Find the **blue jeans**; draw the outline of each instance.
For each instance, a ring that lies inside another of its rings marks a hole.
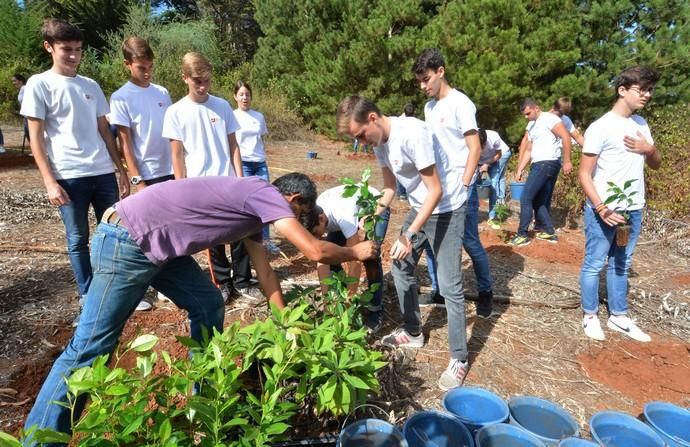
[[[71,179],[57,180],[58,184],[66,191],[70,198],[70,202],[58,208],[65,226],[68,254],[79,292],[82,297],[86,295],[92,279],[92,271],[89,256],[89,223],[88,219],[89,205],[93,206],[97,222],[100,222],[102,216],[106,209],[118,201],[119,197],[118,184],[114,173],[95,176]]]
[[[211,282],[191,256],[178,257],[163,265],[155,265],[148,260],[124,227],[103,223],[98,226],[92,242],[93,279],[85,300],[79,323],[73,336],[66,348],[55,362],[38,395],[25,424],[27,429],[33,425],[71,434],[70,410],[52,402],[67,402],[67,387],[64,380],[76,369],[91,365],[97,356],[112,353],[127,320],[143,297],[148,287],[152,286],[166,295],[180,308],[187,310],[190,322],[192,339],[201,340],[202,326],[222,330],[224,317],[224,304],[220,292]],[[79,418],[87,396],[81,396],[76,405],[75,417]]]
[[[392,271],[403,319],[403,328],[413,334],[421,333],[422,323],[419,305],[415,270],[425,244],[428,240],[437,260],[439,287],[439,291],[445,299],[448,325],[448,337],[451,357],[463,361],[468,360],[465,311],[461,263],[465,218],[465,205],[453,211],[432,215],[423,226],[409,256],[402,260],[393,260]],[[413,209],[408,213],[401,229],[401,233],[405,232],[418,213]]]
[[[529,175],[523,189],[520,201],[520,220],[517,235],[527,237],[529,224],[531,223],[532,219],[533,210],[535,210],[537,220],[543,224],[543,231],[550,234],[554,234],[554,229],[547,205],[547,200],[553,190],[554,185],[560,170],[561,164],[559,160],[551,160],[533,163],[530,170]]]
[[[583,312],[590,314],[596,314],[599,306],[599,275],[608,261],[606,280],[609,313],[613,315],[625,315],[628,310],[627,296],[628,288],[628,274],[635,246],[641,230],[642,210],[630,211],[629,223],[631,226],[628,243],[625,247],[618,247],[615,241],[616,237],[616,227],[608,226],[591,207],[586,205],[584,211],[586,240],[585,245],[585,253],[580,275],[581,301]]]
[[[256,176],[268,182],[270,181],[269,172],[267,165],[265,161],[258,162],[242,161],[243,176],[247,177],[252,176]],[[270,241],[270,226],[266,224],[263,228],[263,240],[266,242]]]
[[[437,293],[439,291],[437,270],[436,265],[436,260],[432,249],[430,245],[427,240],[427,242],[424,247],[424,252],[427,258],[427,268],[432,290],[432,294]]]
[[[481,242],[478,231],[478,215],[479,203],[476,183],[470,187],[468,200],[466,205],[463,246],[465,250],[470,256],[477,283],[478,292],[487,292],[492,290],[492,281],[489,264],[488,256]]]
[[[375,236],[377,240],[383,241],[386,235],[391,211],[387,208],[381,216],[381,220],[375,225]],[[383,310],[383,297],[384,285],[380,282],[378,290],[374,293],[372,298],[367,307],[369,311],[379,311]],[[341,231],[327,232],[326,240],[340,246],[346,246],[346,239],[344,235]],[[383,278],[383,269],[380,254],[377,260],[377,274],[379,278]],[[341,271],[342,267],[338,264],[329,266],[333,272]],[[367,278],[369,288],[374,284],[371,278]]]
[[[503,154],[499,160],[490,166],[488,172],[491,182],[489,202],[489,219],[494,219],[496,216],[495,207],[497,203],[504,203],[505,199],[506,186],[505,181],[505,169],[512,154],[510,151]]]

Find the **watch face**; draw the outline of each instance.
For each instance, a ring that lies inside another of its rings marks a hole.
[[[130,182],[132,185],[136,185],[140,183],[141,183],[142,180],[141,176],[133,176],[132,178],[131,176]]]

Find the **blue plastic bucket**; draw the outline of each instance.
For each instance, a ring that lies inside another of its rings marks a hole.
[[[472,436],[467,428],[456,418],[449,414],[436,411],[422,411],[414,414],[406,421],[403,427],[403,435],[406,440],[409,447],[474,447]]]
[[[515,396],[509,400],[508,405],[510,412],[510,423],[526,430],[533,434],[548,446],[556,447],[561,439],[579,435],[579,429],[578,424],[566,410],[551,402],[543,399],[527,396]]]
[[[317,152],[312,151],[308,151],[307,154],[307,159],[316,159],[317,157]]]
[[[497,395],[487,390],[476,387],[460,387],[449,390],[444,396],[442,402],[445,410],[457,417],[470,431],[473,435],[481,428],[488,425],[506,422],[509,417],[509,410],[507,404]]]
[[[598,447],[598,444],[581,438],[574,437],[570,437],[562,440],[559,442],[558,447]]]
[[[690,411],[670,403],[654,401],[646,404],[644,408],[644,415],[647,422],[668,444],[671,447],[690,447]]]
[[[655,431],[645,424],[631,416],[624,413],[613,411],[603,411],[593,415],[590,421],[590,429],[594,440],[604,447],[665,447],[665,443]]]
[[[408,447],[407,443],[399,429],[388,422],[382,420],[370,418],[359,420],[349,425],[342,430],[335,447],[361,447],[365,446],[372,447]]]
[[[510,182],[511,199],[519,201],[521,197],[522,192],[524,188],[525,182],[512,182],[511,184]]]
[[[545,447],[544,443],[530,433],[516,426],[500,423],[486,426],[478,431],[475,438],[476,447]]]

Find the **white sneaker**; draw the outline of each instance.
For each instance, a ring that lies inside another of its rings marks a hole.
[[[399,328],[382,338],[381,342],[383,345],[395,348],[401,347],[410,348],[421,348],[424,343],[424,336],[422,332],[416,336],[411,335],[404,328]]]
[[[3,147],[5,146],[0,145],[0,153],[5,153],[6,151],[7,150]]]
[[[151,303],[146,299],[142,299],[139,303],[135,309],[137,311],[148,311],[152,309],[153,307],[152,303]]]
[[[264,246],[267,252],[271,254],[280,254],[281,250],[277,245],[270,241],[264,242]]]
[[[607,322],[607,328],[620,332],[640,342],[651,342],[651,337],[642,331],[635,323],[632,319],[625,315],[611,315]]]
[[[596,314],[585,314],[583,321],[583,327],[585,335],[593,339],[601,341],[605,340],[605,335],[601,327],[600,322]]]
[[[468,361],[463,362],[457,359],[452,359],[451,357],[448,367],[442,374],[438,382],[439,387],[444,391],[448,391],[450,389],[462,386],[463,383],[469,368]]]
[[[172,303],[172,300],[165,295],[161,292],[159,292],[161,291],[157,292],[157,299],[160,301],[165,302]]]

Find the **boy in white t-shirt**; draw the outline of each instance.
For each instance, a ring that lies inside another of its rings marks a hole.
[[[172,171],[171,151],[169,141],[162,136],[163,123],[166,110],[172,103],[167,89],[151,82],[154,56],[153,51],[146,40],[138,37],[129,37],[122,44],[124,63],[130,74],[130,79],[119,89],[112,94],[110,104],[111,112],[109,116],[111,125],[115,125],[124,157],[126,161],[130,184],[139,190],[151,185],[174,179]],[[137,307],[138,311],[151,310],[152,304],[145,298]]]
[[[353,246],[365,239],[359,232],[359,219],[358,214],[360,209],[357,203],[359,196],[343,197],[345,186],[336,186],[325,191],[318,196],[313,214],[318,218],[317,222],[303,222],[304,226],[309,229],[315,237],[320,238],[326,233],[326,240],[341,246]],[[377,258],[376,272],[367,271],[367,278],[369,287],[378,282],[379,286],[367,306],[368,311],[364,324],[370,334],[376,333],[382,324],[383,316],[383,269],[380,254]],[[359,280],[355,283],[351,284],[350,289],[353,293],[357,291],[361,274],[361,264],[358,260],[345,264],[345,270],[348,276]],[[381,218],[375,227],[376,240],[383,241],[386,235],[390,213],[389,208],[380,213]],[[317,270],[320,281],[328,277],[331,271],[342,271],[342,266],[317,263]],[[381,194],[374,188],[369,186],[369,191],[374,195]]]
[[[20,112],[28,119],[31,150],[47,191],[49,202],[58,207],[66,230],[67,249],[79,292],[82,297],[86,295],[92,278],[92,271],[89,253],[89,231],[88,212],[91,205],[99,222],[106,209],[129,193],[129,183],[105,116],[108,112],[108,104],[100,87],[92,80],[76,74],[81,59],[83,38],[80,29],[65,21],[58,19],[46,19],[42,27],[43,47],[51,55],[53,64],[50,70],[33,76],[27,82]],[[114,174],[115,167],[119,173],[119,178]]]
[[[489,201],[489,218],[487,221],[487,225],[494,229],[501,229],[501,224],[495,220],[496,214],[496,205],[505,201],[505,170],[508,162],[511,156],[511,150],[496,131],[491,130],[479,129],[479,135],[482,152],[478,163],[480,172],[486,172],[490,178],[491,186]]]
[[[397,179],[406,190],[411,208],[402,226],[400,235],[392,245],[391,254],[393,261],[392,272],[403,318],[403,326],[381,339],[384,346],[421,348],[424,342],[415,271],[425,243],[429,241],[437,261],[440,292],[445,299],[448,316],[448,334],[451,356],[449,368],[440,377],[439,386],[444,389],[461,385],[467,368],[468,356],[461,267],[461,259],[466,193],[462,176],[439,147],[425,123],[413,117],[391,117],[383,115],[375,104],[361,96],[349,96],[338,105],[336,116],[337,131],[374,147],[374,153],[381,168],[384,182],[378,212],[383,214],[394,199]]]
[[[609,317],[607,327],[642,342],[649,342],[652,338],[642,331],[628,315],[627,293],[628,289],[628,273],[636,243],[641,230],[642,212],[645,205],[644,168],[645,163],[652,169],[659,169],[662,159],[656,148],[646,121],[634,113],[647,105],[651,98],[654,87],[660,75],[650,68],[637,66],[623,71],[615,80],[616,99],[612,109],[588,127],[585,133],[582,161],[579,170],[579,178],[587,199],[584,212],[586,241],[585,252],[580,278],[582,308],[584,312],[583,327],[585,334],[594,339],[601,340],[605,338],[597,316],[599,304],[599,274],[608,263],[606,284],[607,288]],[[623,189],[626,182],[630,182],[630,187],[625,193],[632,193],[633,206],[621,202],[605,203],[610,195],[609,181]],[[616,241],[616,226],[628,223],[631,227],[627,244],[621,248]]]
[[[558,239],[555,232],[547,204],[548,199],[552,192],[561,168],[561,153],[563,157],[563,172],[568,175],[572,170],[570,137],[563,123],[558,116],[548,112],[543,112],[535,101],[531,98],[525,98],[520,105],[520,111],[529,121],[526,130],[526,144],[521,145],[518,166],[516,173],[517,181],[521,180],[526,166],[531,163],[529,175],[525,183],[520,200],[520,221],[517,234],[508,244],[515,246],[523,246],[529,244],[528,233],[528,227],[532,221],[533,209],[538,221],[545,226],[542,231],[537,232],[536,237],[547,242],[556,243]]]
[[[209,94],[212,74],[212,65],[201,53],[189,52],[183,56],[183,79],[188,87],[188,95],[169,107],[164,117],[163,136],[170,139],[173,168],[175,179],[205,176],[243,176],[241,157],[235,133],[240,127],[228,102],[222,98]],[[231,243],[233,261],[231,265],[226,255],[224,245],[214,246],[208,253],[212,279],[219,287],[226,302],[239,293],[248,297],[259,299],[263,296],[260,290],[251,286],[251,272],[248,253],[241,242]]]

